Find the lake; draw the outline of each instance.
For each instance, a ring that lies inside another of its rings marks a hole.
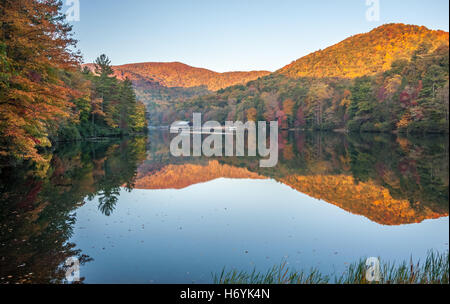
[[[38,166],[26,164],[0,168],[0,282],[65,283],[65,264],[68,257],[77,257],[81,263],[80,274],[84,283],[212,283],[212,274],[228,269],[265,271],[284,262],[292,269],[308,270],[314,267],[326,274],[341,274],[349,264],[366,257],[380,257],[385,261],[422,260],[429,250],[447,251],[449,239],[449,155],[448,136],[429,135],[422,137],[370,134],[313,133],[281,131],[279,135],[279,162],[274,168],[260,168],[257,157],[173,157],[168,149],[173,135],[163,130],[151,130],[149,136],[58,144],[54,152],[46,155],[47,163]]]

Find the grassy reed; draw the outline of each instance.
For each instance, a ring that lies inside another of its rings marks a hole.
[[[261,273],[254,270],[250,273],[243,271],[225,271],[225,269],[219,274],[213,274],[213,280],[214,284],[370,284],[366,278],[366,259],[361,259],[360,261],[349,265],[344,273],[339,275],[324,275],[314,268],[308,271],[295,271],[290,269],[285,262],[278,266],[274,266],[265,273]],[[379,284],[449,284],[449,252],[441,253],[433,251],[429,251],[424,262],[419,261],[413,262],[412,257],[409,262],[396,263],[384,262],[380,259],[380,270],[381,278],[380,282],[373,282]]]

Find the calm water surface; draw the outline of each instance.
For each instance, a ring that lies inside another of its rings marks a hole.
[[[258,159],[246,157],[234,158],[174,158],[169,153],[170,134],[164,131],[152,131],[148,137],[60,145],[48,158],[48,164],[37,166],[18,164],[14,167],[2,167],[0,173],[0,282],[64,282],[65,275],[64,260],[76,255],[82,262],[80,271],[84,283],[211,283],[213,273],[221,272],[223,268],[245,270],[265,270],[284,261],[293,269],[317,268],[326,274],[342,273],[348,264],[369,256],[378,256],[389,261],[423,258],[430,249],[448,251],[449,232],[448,165],[448,137],[433,136],[425,138],[401,137],[390,135],[348,135],[329,133],[280,133],[280,163],[274,168],[259,168]]]

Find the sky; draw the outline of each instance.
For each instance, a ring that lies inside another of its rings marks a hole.
[[[366,32],[383,24],[397,22],[409,24],[423,25],[431,29],[438,29],[449,31],[449,0],[379,0],[379,20],[366,19],[367,11],[374,12],[376,8],[375,0],[195,0],[63,0],[67,5],[64,9],[75,8],[74,2],[79,1],[79,21],[69,22],[74,26],[75,38],[79,40],[78,47],[82,52],[85,63],[93,62],[97,56],[104,53],[110,57],[113,65],[142,62],[182,62],[192,66],[210,69],[218,72],[237,71],[264,70],[274,71],[309,53],[328,47],[352,35]]]

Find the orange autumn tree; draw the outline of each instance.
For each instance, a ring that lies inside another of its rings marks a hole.
[[[79,55],[73,51],[76,42],[71,35],[71,26],[65,22],[65,17],[61,12],[62,2],[55,0],[1,0],[0,5],[0,156],[9,156],[40,161],[44,159],[38,154],[38,148],[51,145],[48,136],[51,123],[69,115],[72,106],[69,100],[75,96],[76,92],[68,87],[62,80],[61,74],[76,68],[79,63]]]

